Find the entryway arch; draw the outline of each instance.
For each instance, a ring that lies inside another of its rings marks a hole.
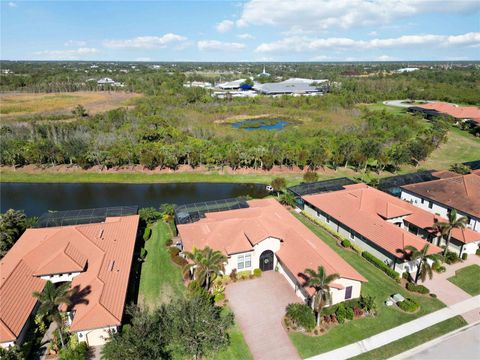
[[[273,251],[269,250],[264,250],[260,256],[259,263],[259,267],[262,271],[266,271],[273,270],[274,266],[274,255]]]

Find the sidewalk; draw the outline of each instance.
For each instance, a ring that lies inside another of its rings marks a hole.
[[[308,360],[326,360],[335,359],[337,360],[350,358],[372,350],[412,334],[455,316],[469,312],[473,310],[480,311],[480,295],[465,300],[424,316],[363,340],[338,349],[309,358]]]

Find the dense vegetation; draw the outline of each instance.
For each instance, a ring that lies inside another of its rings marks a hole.
[[[26,229],[30,227],[38,220],[34,217],[28,218],[23,211],[10,209],[4,213],[0,215],[0,260],[4,256],[20,237]]]
[[[2,74],[0,90],[74,91],[80,89],[98,89],[94,81],[92,88],[86,77],[110,76],[125,83],[123,90],[141,92],[147,95],[139,100],[135,109],[119,109],[87,117],[85,112],[71,120],[43,117],[9,123],[1,127],[2,146],[0,150],[0,164],[18,166],[33,164],[43,165],[76,164],[84,168],[95,166],[112,167],[139,164],[151,169],[158,167],[176,169],[182,165],[194,167],[204,166],[210,169],[228,166],[234,169],[242,168],[270,169],[274,166],[309,168],[349,166],[355,169],[389,170],[393,171],[403,164],[417,165],[445,140],[449,124],[445,119],[430,123],[407,113],[360,110],[361,105],[387,99],[410,98],[434,99],[478,104],[477,90],[480,83],[480,72],[474,67],[460,67],[446,71],[438,66],[407,74],[392,74],[394,65],[336,65],[304,64],[272,65],[280,76],[327,77],[335,82],[329,95],[314,97],[265,97],[225,100],[215,99],[204,89],[183,87],[184,82],[190,80],[236,78],[259,72],[255,64],[238,65],[236,71],[231,70],[231,64],[162,64],[160,69],[148,64],[102,63],[95,67],[88,63],[8,63],[4,66],[12,70],[14,74]],[[266,113],[286,119],[291,124],[281,131],[248,131],[232,128],[230,123],[240,116],[260,116]],[[368,75],[364,77],[343,76],[350,71]]]

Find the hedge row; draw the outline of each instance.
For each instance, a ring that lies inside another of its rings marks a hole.
[[[392,269],[387,265],[373,255],[366,251],[362,251],[362,257],[363,257],[368,261],[381,270],[387,275],[393,279],[398,282],[400,281],[400,276],[397,272]]]
[[[406,287],[409,291],[416,292],[422,294],[427,294],[429,293],[429,289],[426,287],[420,284],[421,285],[418,285],[414,283],[407,283]]]
[[[405,300],[398,303],[397,304],[403,311],[410,312],[414,312],[418,309],[420,305],[414,300],[410,298],[405,299]]]

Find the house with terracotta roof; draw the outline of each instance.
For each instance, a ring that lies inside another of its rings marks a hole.
[[[77,335],[79,341],[86,341],[90,346],[101,345],[121,325],[139,220],[138,214],[120,217],[106,217],[105,222],[70,226],[27,229],[21,237],[0,262],[0,346],[6,347],[16,344],[21,344],[28,329],[29,324],[39,305],[36,298],[32,296],[33,291],[41,292],[48,280],[54,283],[70,282],[75,295],[72,299],[72,305],[67,309],[70,331]]]
[[[465,216],[468,220],[468,227],[480,233],[480,176],[475,174],[461,175],[457,175],[428,182],[406,185],[401,187],[401,198],[409,202],[418,207],[438,216],[446,218],[451,210],[455,208],[458,217]]]
[[[312,288],[307,288],[303,286],[305,280],[303,272],[308,268],[317,270],[318,266],[323,266],[328,274],[336,273],[341,276],[331,286],[333,304],[349,299],[359,297],[362,283],[368,281],[335,252],[274,199],[248,200],[248,207],[237,209],[207,213],[201,218],[194,222],[185,224],[177,224],[178,231],[183,251],[191,252],[194,248],[201,249],[207,247],[220,251],[229,258],[225,266],[225,274],[230,274],[234,269],[238,271],[252,271],[257,268],[266,271],[276,270],[283,274],[298,296],[307,301],[314,292]]]
[[[479,125],[480,123],[480,108],[476,106],[460,106],[443,102],[429,102],[431,103],[417,105],[410,107],[408,111],[413,112],[421,113],[428,118],[432,118],[444,115],[453,117],[459,121],[466,122],[470,122]]]
[[[305,213],[328,227],[357,246],[375,256],[400,274],[404,272],[414,273],[417,269],[417,263],[413,261],[406,261],[401,252],[407,245],[420,249],[427,243],[424,239],[409,232],[405,219],[412,215],[416,211],[421,211],[410,204],[395,197],[361,183],[352,185],[345,185],[343,190],[303,196]],[[440,253],[442,249],[434,245],[430,245],[429,254]]]

